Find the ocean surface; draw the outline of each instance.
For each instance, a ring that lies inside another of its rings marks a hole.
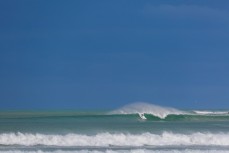
[[[229,153],[229,117],[228,110],[180,110],[173,108],[163,107],[145,103],[134,103],[112,111],[49,111],[0,111],[0,152],[13,153],[72,153],[76,152],[83,153],[160,153]]]

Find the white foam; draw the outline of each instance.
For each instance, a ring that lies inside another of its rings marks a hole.
[[[147,103],[139,102],[140,103],[135,103],[127,105],[119,109],[115,110],[109,113],[114,114],[151,114],[160,118],[164,119],[167,115],[172,114],[178,115],[182,114],[186,114],[186,112],[178,110],[178,109],[168,107],[164,107],[151,104]]]
[[[228,114],[228,111],[202,111],[197,110],[193,111],[195,114],[202,115],[224,115]]]
[[[22,151],[16,150],[4,151],[4,153],[229,153],[229,151],[227,150],[190,150],[192,149],[178,150],[174,149],[168,150],[155,150],[139,149],[135,149],[133,150],[106,150],[102,151],[92,150],[86,150],[68,151],[59,150],[53,151],[44,151],[40,150],[36,151]]]
[[[91,147],[95,147],[124,146],[131,146],[135,147],[148,146],[170,146],[170,145],[174,146],[187,145],[187,146],[191,145],[216,146],[214,145],[221,146],[229,146],[229,133],[198,133],[200,132],[189,134],[180,134],[168,132],[164,132],[161,134],[146,133],[138,134],[129,134],[119,133],[115,134],[107,133],[101,133],[94,135],[69,134],[65,135],[51,135],[39,134],[17,133],[8,133],[0,134],[0,145],[20,145],[31,146],[35,145],[58,146]]]

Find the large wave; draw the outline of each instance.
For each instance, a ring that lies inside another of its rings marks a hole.
[[[138,103],[136,103],[130,104],[118,109],[111,112],[111,114],[140,114],[138,115],[142,118],[144,118],[143,115],[146,114],[152,114],[152,115],[160,118],[163,119],[167,116],[171,114],[175,114],[177,115],[184,114],[188,113],[174,108],[168,107],[164,107],[156,105],[140,102]]]
[[[182,120],[195,121],[206,120],[204,121],[228,120],[229,118],[229,112],[227,111],[216,111],[204,110],[206,111],[200,110],[188,110],[190,111],[179,110],[174,108],[168,107],[164,107],[152,104],[140,102],[139,103],[135,103],[127,105],[112,111],[108,113],[114,115],[120,114],[118,115],[131,115],[138,114],[138,116],[142,119],[147,120],[145,119],[152,120],[158,120],[173,121]]]
[[[105,111],[101,112],[91,111],[79,112],[75,111],[57,112],[4,112],[0,113],[0,118],[11,119],[29,119],[33,118],[40,119],[58,119],[62,118],[83,119],[93,118],[96,120],[107,118],[109,118],[112,120],[126,119],[135,120],[139,121],[139,117],[144,120],[155,121],[210,121],[229,121],[229,115],[228,111],[206,110],[180,110],[175,108],[159,106],[157,105],[141,102],[138,103],[134,103],[127,105],[115,110],[107,112]]]
[[[14,133],[6,133],[0,134],[0,145],[11,145],[34,146],[39,145],[52,146],[56,146],[79,147],[104,147],[115,146],[119,147],[128,146],[134,147],[153,146],[179,146],[183,145],[187,146],[191,146],[195,145],[200,146],[229,146],[229,133],[202,133],[198,132],[189,134],[184,134],[168,132],[164,132],[160,134],[156,134],[145,132],[147,133],[137,134],[115,133],[111,133],[105,132],[107,133],[99,133],[95,135],[70,134],[62,135],[48,135],[44,134]]]

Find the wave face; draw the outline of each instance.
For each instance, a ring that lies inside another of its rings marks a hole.
[[[133,104],[127,105],[119,109],[112,111],[111,114],[150,114],[152,115],[160,118],[163,119],[167,116],[171,114],[177,114],[175,115],[185,114],[185,112],[174,108],[167,107],[163,107],[151,104],[140,102],[139,103],[135,103]]]
[[[144,114],[145,120],[152,121],[191,121],[189,122],[194,121],[195,122],[208,121],[227,121],[229,120],[229,116],[228,114],[224,115],[211,115],[207,114],[209,115],[192,114],[186,114],[188,115],[184,114],[178,115],[170,114],[168,115],[164,118],[159,118],[150,114]]]
[[[69,134],[65,135],[51,135],[39,134],[17,133],[8,133],[0,134],[0,145],[13,145],[34,146],[38,145],[53,146],[57,146],[80,147],[105,147],[114,146],[121,147],[125,146],[132,147],[155,146],[183,146],[181,145],[190,146],[229,146],[229,133],[200,133],[200,132],[189,134],[183,134],[168,132],[164,132],[160,134],[147,133],[137,134],[130,134],[120,133],[114,134],[105,132],[107,133],[101,133],[94,135]]]
[[[159,121],[209,121],[215,121],[219,120],[220,121],[225,120],[229,120],[229,115],[228,111],[206,111],[194,110],[184,111],[169,107],[164,107],[146,103],[140,102],[142,103],[137,103],[131,104],[110,112],[109,114],[112,115],[122,115],[122,117],[131,117],[131,115],[133,115],[132,117],[137,114],[137,116],[144,120]]]

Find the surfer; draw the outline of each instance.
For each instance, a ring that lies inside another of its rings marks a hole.
[[[147,119],[144,115],[144,113],[139,113],[139,115],[141,119],[146,120]]]

